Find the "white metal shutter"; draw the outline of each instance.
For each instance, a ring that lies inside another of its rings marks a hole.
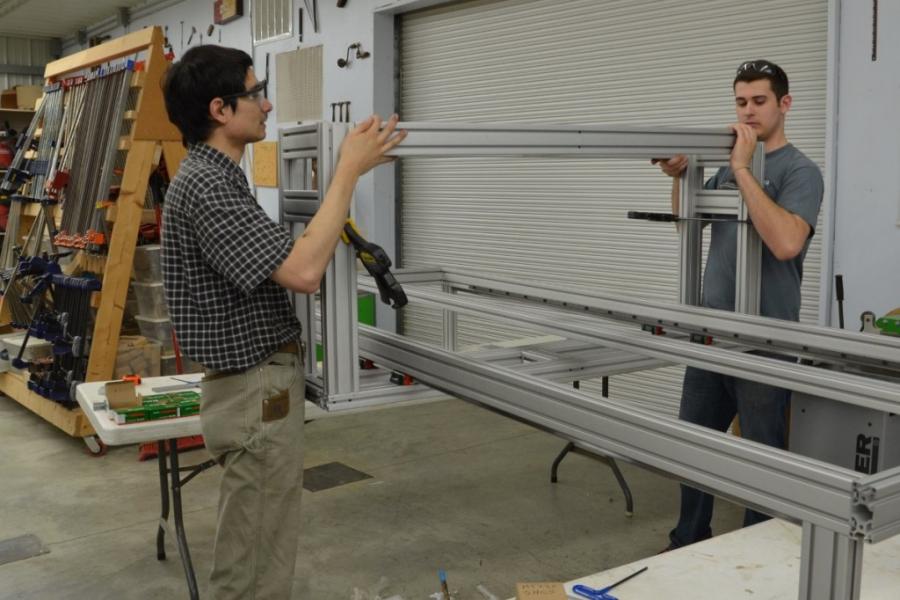
[[[406,14],[401,18],[400,53],[402,119],[410,121],[601,123],[671,126],[723,126],[734,121],[732,82],[736,66],[746,59],[765,58],[780,64],[789,74],[794,103],[787,120],[788,139],[824,168],[827,1],[823,0],[757,0],[750,15],[744,0],[474,0]],[[627,210],[669,211],[670,180],[648,164],[630,160],[458,159],[404,159],[401,174],[401,242],[403,266],[446,265],[517,276],[520,280],[585,285],[613,294],[667,301],[677,301],[677,238],[671,225],[626,220]],[[677,413],[681,368],[670,368],[613,378],[610,395],[668,413]],[[804,267],[802,320],[816,322],[822,241],[815,237]],[[442,326],[436,312],[410,306],[401,320],[405,334],[436,343]],[[463,345],[524,333],[460,316],[460,334]]]
[[[43,67],[54,58],[52,40],[46,39],[31,39],[7,36],[0,36],[0,64]],[[42,72],[34,75],[5,73],[0,72],[0,89],[4,90],[19,85],[43,85],[44,81]]]

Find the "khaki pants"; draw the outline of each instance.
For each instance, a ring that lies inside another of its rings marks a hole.
[[[234,599],[249,600],[290,599],[298,543],[303,467],[304,381],[302,358],[298,354],[276,353],[257,366],[238,374],[208,372],[201,384],[201,425],[207,449],[224,468],[220,489],[212,571],[210,576],[208,597],[217,600]]]

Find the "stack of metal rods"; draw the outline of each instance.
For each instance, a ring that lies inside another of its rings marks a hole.
[[[101,76],[87,80],[83,84],[82,113],[67,142],[65,163],[70,169],[70,177],[64,195],[59,244],[83,247],[83,238],[89,231],[105,231],[105,220],[103,211],[97,209],[105,206],[109,198],[109,192],[116,173],[116,159],[120,152],[119,141],[123,127],[123,118],[130,91],[132,71],[124,66]]]
[[[20,141],[15,155],[4,180],[4,188],[8,187],[10,192],[18,191],[10,179],[17,173],[24,170],[26,166],[26,155],[32,148],[36,133],[44,115],[45,104],[41,103],[24,136]],[[2,249],[0,253],[0,268],[7,270],[15,267],[18,258],[13,251],[18,241],[17,236],[21,223],[22,204],[18,202],[11,202],[6,233],[4,237]]]
[[[65,188],[75,155],[71,142],[75,137],[75,133],[84,111],[85,87],[79,83],[66,86],[64,111],[60,137],[58,143],[59,152],[55,153],[48,178],[48,191],[58,197]]]
[[[34,317],[32,304],[22,304],[21,297],[32,286],[31,277],[18,276],[16,268],[21,257],[36,257],[45,252],[56,254],[56,244],[91,250],[98,249],[87,242],[94,231],[106,235],[105,207],[109,204],[111,188],[118,184],[124,169],[126,150],[120,150],[120,138],[125,128],[125,111],[136,106],[140,90],[131,87],[133,70],[131,62],[45,87],[45,96],[20,146],[12,166],[30,175],[30,180],[12,192],[21,198],[11,204],[8,231],[13,234],[5,237],[0,257],[4,302],[8,304],[14,323],[27,325]],[[40,202],[42,207],[21,247],[16,233],[20,230],[23,205],[30,201]],[[61,206],[61,227],[59,233],[46,208],[58,199]]]
[[[51,166],[55,159],[64,115],[64,94],[61,86],[58,84],[46,91],[43,102],[47,104],[42,125],[42,130],[33,164],[33,177],[28,187],[29,191],[27,198],[41,203],[41,208],[23,247],[22,253],[27,256],[37,256],[43,251],[56,252],[52,242],[52,231],[54,224],[47,214],[47,191],[46,186]]]
[[[19,167],[31,174],[30,180],[21,187],[19,195],[14,195],[2,254],[5,284],[3,288],[4,301],[8,307],[14,323],[23,324],[30,322],[34,315],[35,304],[24,304],[21,299],[28,284],[17,274],[16,267],[20,255],[37,256],[44,250],[53,251],[49,228],[53,223],[46,215],[45,186],[50,165],[53,161],[63,118],[63,93],[60,85],[47,87],[39,110],[29,128],[31,139],[28,144],[22,144],[23,156]],[[22,247],[17,246],[17,233],[20,229],[23,207],[29,201],[43,202]],[[37,141],[37,147],[33,149],[35,137]],[[41,134],[37,138],[38,128]]]

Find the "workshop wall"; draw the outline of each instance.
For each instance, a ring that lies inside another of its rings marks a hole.
[[[31,39],[9,36],[0,36],[0,90],[5,90],[18,85],[41,85],[43,81],[43,68],[46,63],[54,59],[59,52],[58,44],[48,39]],[[27,74],[28,67],[33,67],[35,72]]]
[[[840,32],[837,149],[834,219],[834,272],[844,276],[846,328],[855,330],[859,328],[859,314],[868,309],[880,316],[900,305],[900,278],[895,270],[895,262],[900,256],[900,143],[900,118],[896,109],[900,98],[900,38],[892,33],[900,23],[900,2],[878,2],[876,60],[872,60],[873,38],[873,19],[872,2],[846,2],[842,3]],[[836,302],[832,301],[832,325],[838,324]]]

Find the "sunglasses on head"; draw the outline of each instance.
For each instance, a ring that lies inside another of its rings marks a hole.
[[[745,73],[759,73],[768,74],[774,76],[778,76],[776,69],[773,65],[765,61],[759,60],[754,61],[748,61],[741,64],[737,69],[737,74],[739,75]]]
[[[267,98],[267,80],[262,80],[250,89],[240,92],[221,96],[221,100],[225,101],[245,97],[259,102],[260,98]]]

